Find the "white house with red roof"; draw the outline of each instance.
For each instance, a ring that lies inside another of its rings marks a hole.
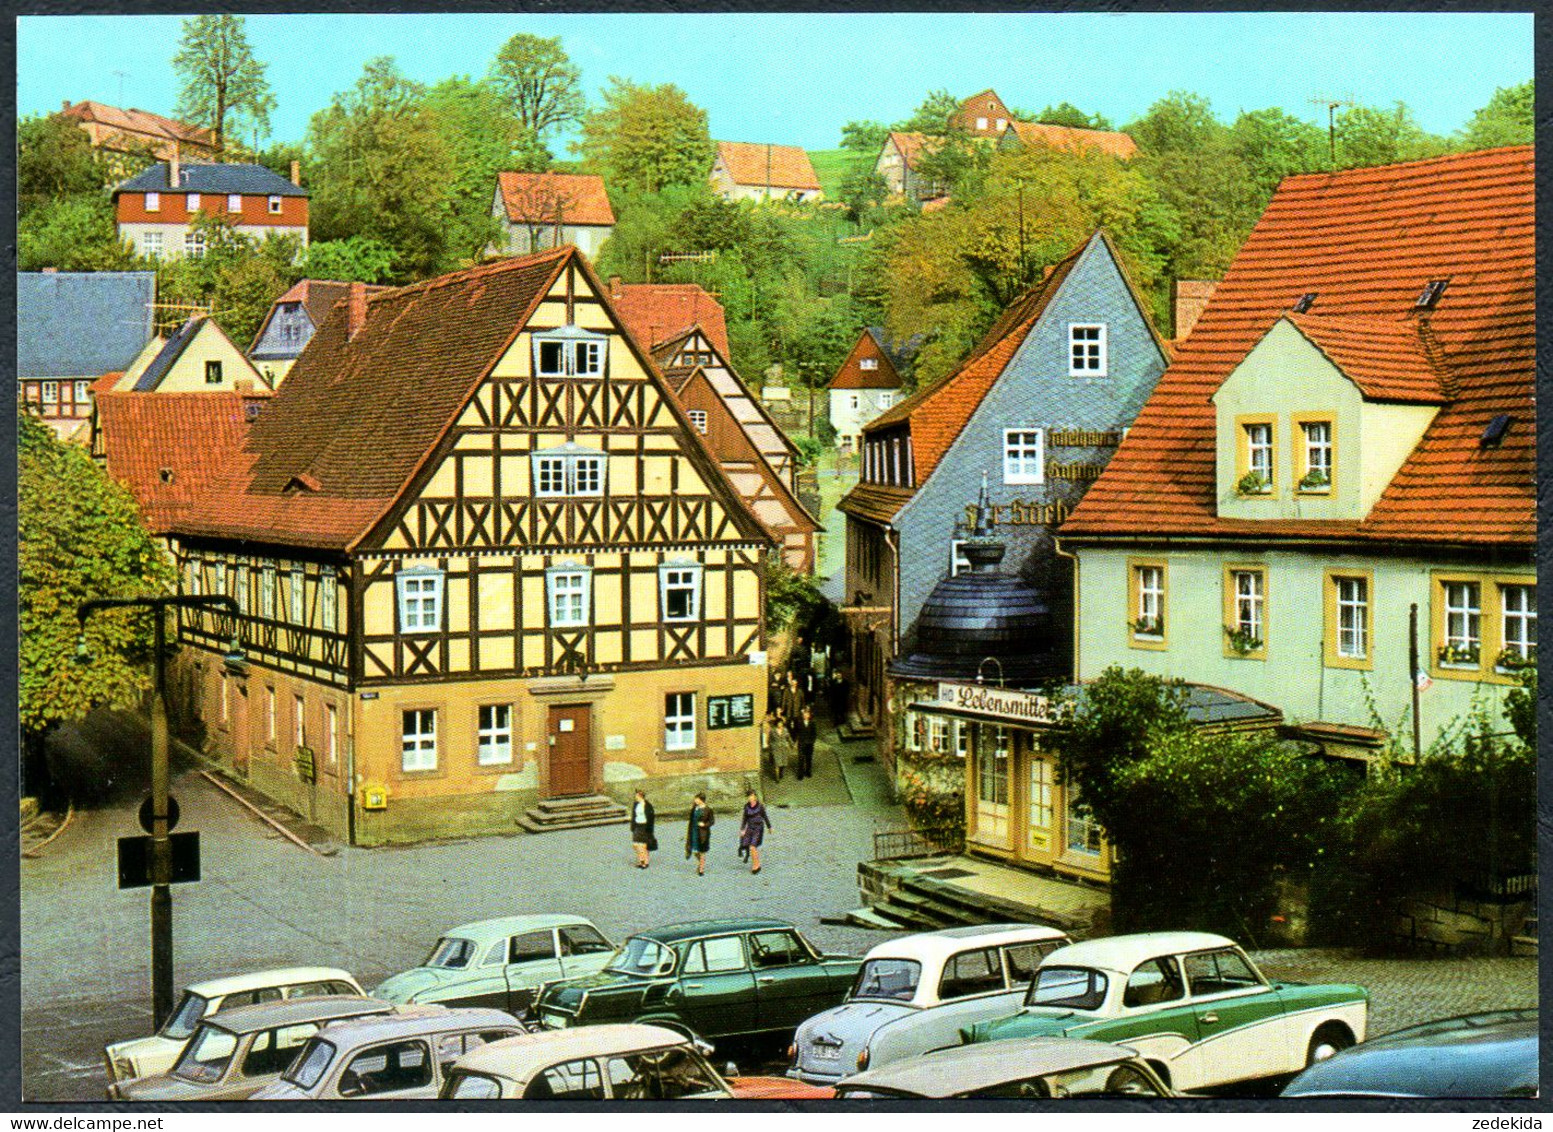
[[[522,255],[571,244],[593,259],[615,225],[615,216],[602,177],[590,174],[526,173],[505,171],[499,173],[491,212],[503,230],[501,241],[489,250],[494,254]]]
[[[724,200],[786,200],[798,202],[819,201],[824,194],[807,152],[800,147],[765,143],[728,142],[717,142],[717,152],[710,176],[713,191]]]
[[[836,432],[836,444],[842,451],[852,451],[857,447],[864,425],[895,404],[903,383],[903,371],[922,343],[919,335],[900,343],[891,340],[882,327],[866,327],[828,385],[829,419]]]

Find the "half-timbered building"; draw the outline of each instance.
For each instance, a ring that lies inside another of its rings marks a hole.
[[[587,261],[571,246],[478,267],[369,297],[359,286],[326,319],[248,435],[243,455],[177,527],[183,589],[232,595],[240,615],[185,614],[183,679],[209,751],[255,785],[358,844],[511,828],[524,808],[546,798],[602,793],[624,798],[644,786],[661,808],[698,792],[735,796],[758,775],[757,729],[765,697],[762,561],[772,541],[705,450],[653,362],[624,329]],[[235,636],[243,656],[224,659]]]

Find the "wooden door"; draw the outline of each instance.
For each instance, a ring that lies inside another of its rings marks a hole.
[[[549,795],[553,797],[586,794],[592,790],[590,720],[592,711],[588,704],[549,707],[548,741],[550,753]]]
[[[248,683],[247,679],[239,679],[223,673],[221,677],[227,684],[228,702],[230,713],[229,724],[233,747],[234,771],[245,779],[249,773],[249,761],[252,739],[250,731],[251,722],[249,708]]]

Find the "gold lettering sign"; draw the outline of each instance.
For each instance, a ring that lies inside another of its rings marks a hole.
[[[1049,442],[1054,447],[1079,447],[1083,448],[1106,447],[1114,447],[1120,444],[1122,437],[1120,432],[1111,431],[1055,430],[1049,434]]]
[[[1103,470],[1104,465],[1097,463],[1058,463],[1054,462],[1047,464],[1046,472],[1052,479],[1076,481],[1081,480],[1093,480],[1098,478]]]
[[[1026,692],[985,686],[941,682],[938,686],[938,703],[942,706],[964,712],[1031,724],[1049,724],[1055,721],[1051,703],[1047,697]]]
[[[1004,525],[1020,526],[1025,525],[1048,526],[1060,525],[1070,515],[1070,507],[1064,500],[1053,503],[1032,503],[1015,500],[1010,503],[995,505],[989,508],[993,526]],[[966,505],[965,528],[974,530],[977,520],[977,508],[974,504]]]

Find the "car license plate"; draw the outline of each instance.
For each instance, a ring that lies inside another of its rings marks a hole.
[[[840,1046],[816,1045],[811,1048],[815,1059],[821,1061],[840,1061]]]

